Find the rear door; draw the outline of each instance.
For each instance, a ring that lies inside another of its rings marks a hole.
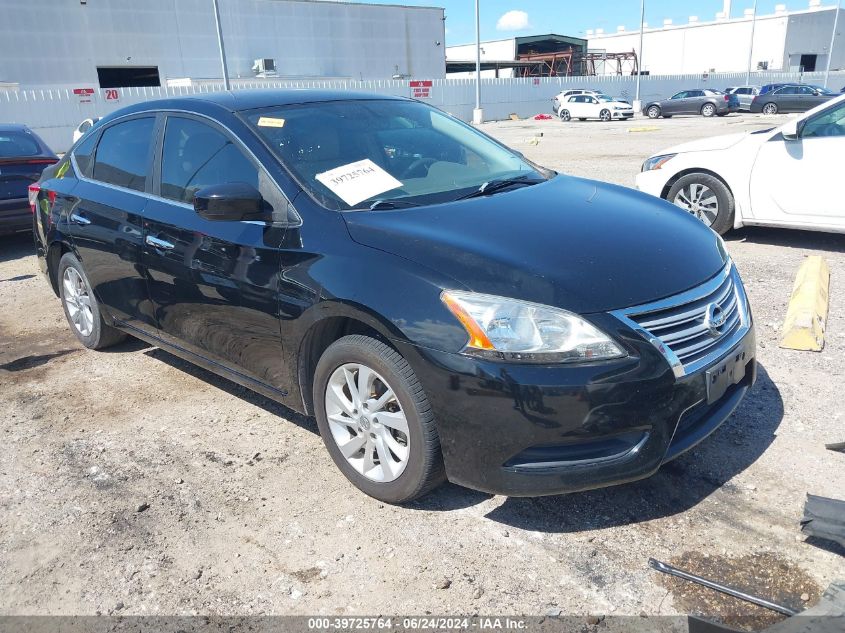
[[[151,159],[156,116],[151,113],[122,118],[104,128],[98,136],[85,141],[78,149],[84,151],[86,144],[97,142],[92,155],[84,155],[79,151],[74,152],[75,169],[81,177],[72,194],[79,200],[68,216],[67,231],[81,260],[95,295],[108,312],[121,321],[147,329],[152,325],[146,282],[140,271],[141,221],[142,213],[149,199]]]
[[[682,112],[685,114],[698,114],[700,111],[702,106],[706,103],[708,98],[704,91],[700,90],[687,91],[687,96],[683,101],[683,108]]]
[[[253,379],[272,385],[282,385],[283,357],[276,287],[281,266],[280,249],[285,228],[271,222],[208,220],[198,215],[193,208],[193,194],[201,187],[235,182],[246,183],[258,189],[272,210],[283,210],[288,202],[247,149],[228,131],[208,119],[186,115],[169,114],[166,119],[156,162],[156,198],[145,208],[143,265],[149,278],[150,297],[154,306],[159,336],[168,342]]]
[[[662,102],[661,107],[662,113],[671,115],[683,113],[684,103],[688,93],[687,91],[682,91],[672,96],[669,100]]]

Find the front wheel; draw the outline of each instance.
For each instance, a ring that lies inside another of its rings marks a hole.
[[[440,445],[432,411],[426,395],[407,361],[395,350],[381,341],[362,335],[345,336],[329,346],[320,359],[315,372],[313,397],[320,434],[335,464],[354,485],[370,496],[389,503],[401,504],[422,496],[443,482],[445,477]]]
[[[60,260],[58,271],[60,297],[67,320],[78,340],[88,349],[102,349],[116,344],[124,340],[127,335],[105,323],[100,311],[99,305],[82,266],[78,259],[72,253],[66,253]]]
[[[700,172],[686,175],[677,180],[668,192],[667,200],[689,213],[720,234],[724,234],[733,227],[735,202],[731,192],[721,180],[712,175]]]
[[[612,118],[611,112],[607,109],[603,109],[600,113],[599,117],[601,121],[606,122],[610,121]]]
[[[656,119],[660,117],[661,111],[659,107],[654,105],[647,108],[647,114],[648,118],[652,119]]]
[[[762,109],[763,114],[770,115],[774,115],[778,113],[778,108],[777,104],[771,102],[764,105]]]
[[[571,120],[571,115],[569,111],[570,110],[562,109],[559,112],[559,117],[561,121],[567,122]]]

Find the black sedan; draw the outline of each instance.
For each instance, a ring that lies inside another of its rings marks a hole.
[[[28,187],[38,180],[44,168],[57,162],[58,158],[40,138],[25,126],[12,124],[0,124],[0,235],[30,231],[32,227],[32,221]]]
[[[307,414],[314,414],[329,453],[343,474],[367,494],[395,504],[414,499],[447,479],[476,489],[512,495],[537,495],[576,491],[643,478],[708,435],[730,415],[755,380],[755,337],[745,291],[720,238],[689,214],[668,203],[629,189],[560,175],[540,167],[446,113],[416,101],[372,95],[315,91],[246,92],[143,103],[120,110],[103,120],[40,180],[35,221],[38,258],[81,344],[98,350],[133,335]]]
[[[754,113],[760,113],[772,115],[778,113],[805,112],[837,96],[835,92],[819,86],[801,85],[785,85],[769,92],[756,96],[752,101],[750,111]]]

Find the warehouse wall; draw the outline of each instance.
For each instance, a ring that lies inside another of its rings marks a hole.
[[[221,70],[211,0],[145,0],[141,3],[118,0],[91,0],[84,5],[76,0],[3,0],[0,28],[0,82],[18,82],[21,86],[44,85],[98,85],[96,66],[158,66],[162,84],[168,78],[219,78]],[[219,0],[230,76],[251,78],[254,58],[275,58],[279,75],[345,77],[357,79],[388,78],[397,73],[422,78],[437,78],[445,76],[445,30],[442,9],[294,0]]]
[[[738,72],[747,69],[752,22],[749,17],[696,24],[674,25],[658,29],[645,29],[641,68],[655,74],[722,72]],[[754,31],[754,42],[752,68],[756,69],[759,62],[767,62],[769,71],[790,70],[790,53],[825,53],[829,44],[834,16],[834,8],[758,17]],[[589,49],[609,52],[639,51],[639,31],[589,36]],[[840,41],[834,60],[834,68],[845,68],[845,41]],[[840,15],[840,33],[845,33],[845,9]],[[818,69],[826,63],[826,57],[820,56]]]

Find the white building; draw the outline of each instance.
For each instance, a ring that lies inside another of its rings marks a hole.
[[[806,10],[787,11],[785,5],[777,5],[774,15],[757,15],[755,22],[752,9],[744,10],[740,17],[731,17],[731,0],[726,0],[725,9],[712,21],[704,21],[692,15],[686,24],[677,25],[666,19],[660,27],[645,27],[643,35],[643,51],[640,55],[639,29],[630,31],[620,26],[616,33],[606,33],[601,30],[587,31],[590,51],[612,53],[636,51],[643,71],[656,75],[719,72],[740,72],[747,71],[753,21],[753,48],[751,52],[752,70],[791,71],[822,71],[826,68],[836,8],[832,6],[821,6],[821,0],[810,0]],[[831,69],[845,69],[845,10],[840,10],[837,39],[831,62]],[[603,72],[610,74],[612,69],[608,68]]]
[[[221,68],[212,0],[0,0],[0,82],[16,83],[22,87],[98,85],[103,88],[139,85],[166,85],[169,80],[221,78]],[[255,59],[273,59],[276,76],[287,78],[317,78],[388,79],[392,77],[429,79],[442,78],[445,73],[445,21],[443,8],[296,0],[219,0],[221,20],[230,78],[253,79]]]

